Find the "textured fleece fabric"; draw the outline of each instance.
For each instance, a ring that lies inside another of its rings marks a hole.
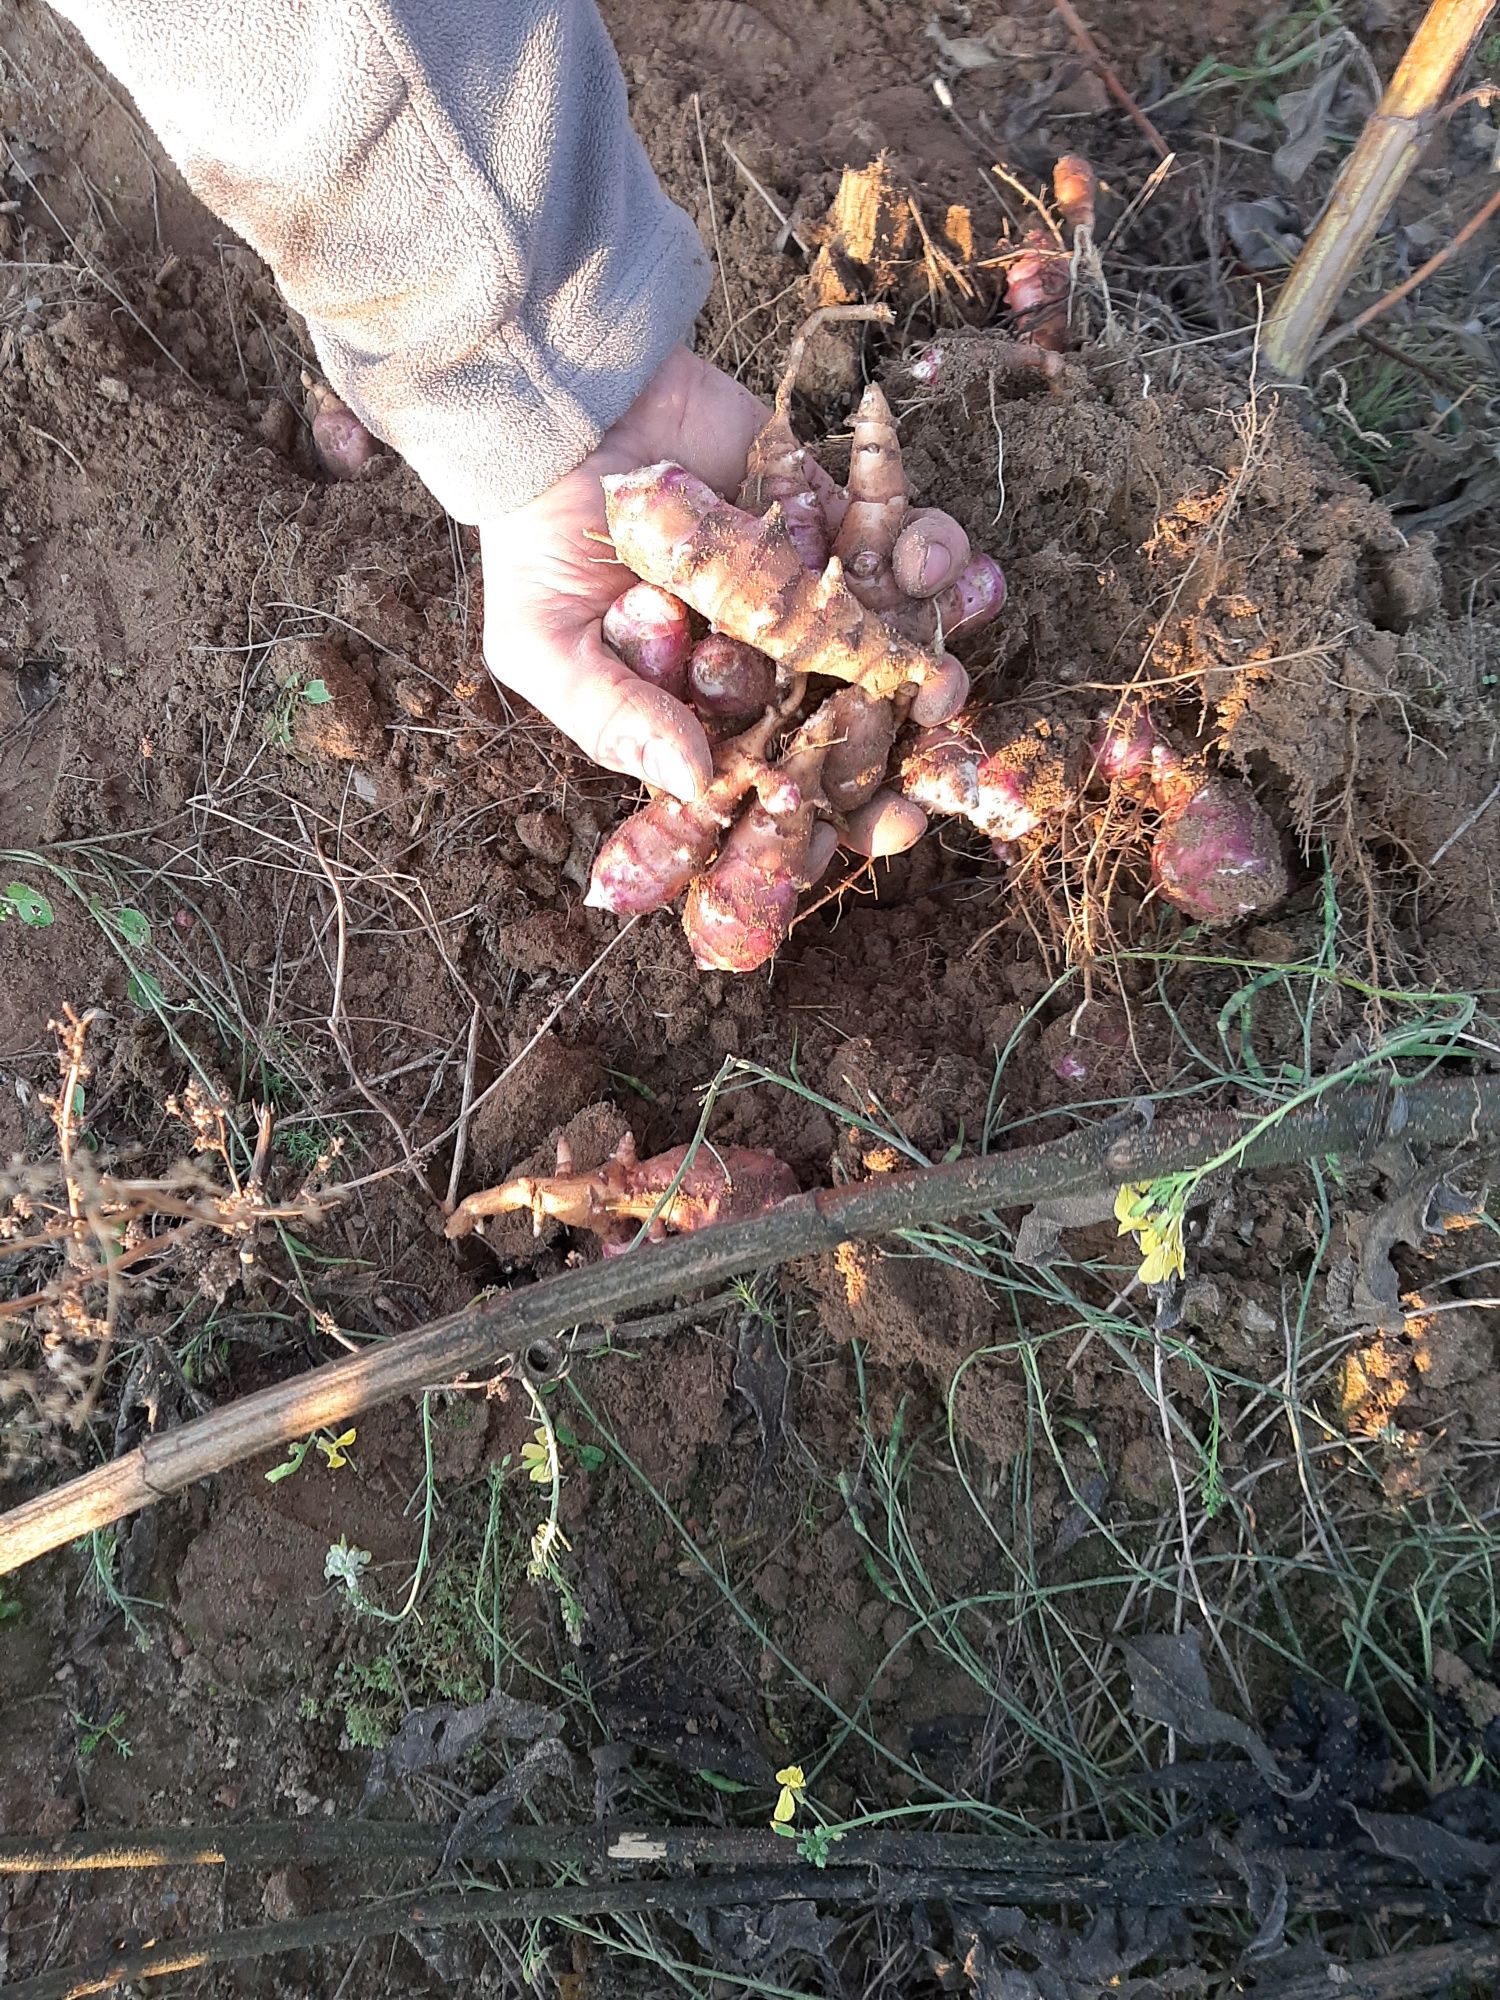
[[[287,298],[305,317],[327,378],[371,429],[404,455],[451,514],[473,523],[517,507],[577,464],[641,391],[689,327],[707,292],[708,266],[693,223],[662,194],[628,119],[623,77],[592,0],[55,0],[131,93],[198,196],[268,260]]]

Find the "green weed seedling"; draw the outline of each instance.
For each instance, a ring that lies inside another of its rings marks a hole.
[[[0,890],[0,922],[16,919],[30,928],[47,928],[55,922],[55,912],[50,900],[21,881],[12,881]]]
[[[331,704],[334,697],[322,677],[305,678],[294,674],[282,686],[265,725],[268,741],[283,748],[291,744],[299,702],[315,707]]]
[[[86,1764],[104,1743],[108,1743],[120,1759],[127,1760],[133,1755],[133,1746],[123,1732],[125,1713],[121,1710],[105,1721],[91,1723],[78,1711],[71,1711],[71,1720],[79,1731],[78,1756]]]

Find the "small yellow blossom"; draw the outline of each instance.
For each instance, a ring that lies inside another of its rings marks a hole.
[[[1140,1281],[1147,1285],[1162,1284],[1171,1276],[1182,1276],[1185,1271],[1185,1252],[1182,1214],[1153,1208],[1151,1186],[1145,1183],[1124,1184],[1117,1193],[1114,1208],[1120,1235],[1136,1235],[1142,1259],[1138,1274]]]
[[[557,1469],[551,1441],[546,1428],[538,1427],[533,1434],[533,1439],[522,1445],[521,1452],[522,1463],[528,1468],[531,1481],[539,1485],[549,1485],[553,1483]]]
[[[776,1773],[776,1782],[781,1787],[771,1820],[774,1826],[789,1826],[794,1819],[799,1799],[806,1786],[804,1771],[800,1765],[789,1765]]]
[[[356,1440],[356,1428],[350,1427],[334,1439],[320,1434],[314,1440],[330,1471],[338,1469],[349,1463],[345,1448]]]

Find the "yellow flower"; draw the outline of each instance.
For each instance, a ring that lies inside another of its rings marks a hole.
[[[531,1481],[539,1485],[550,1485],[556,1477],[556,1466],[548,1433],[544,1427],[537,1427],[532,1440],[525,1443],[521,1449],[521,1460],[528,1469]]]
[[[1124,1184],[1117,1192],[1114,1205],[1120,1235],[1135,1234],[1142,1258],[1138,1274],[1140,1281],[1148,1285],[1162,1284],[1171,1276],[1183,1276],[1185,1271],[1185,1252],[1182,1214],[1163,1209],[1153,1209],[1151,1188],[1148,1183]]]
[[[1122,1235],[1138,1231],[1149,1218],[1151,1211],[1150,1186],[1144,1183],[1122,1185],[1117,1193],[1114,1204],[1114,1214],[1120,1225],[1118,1234]]]
[[[1164,1283],[1169,1276],[1183,1276],[1185,1269],[1185,1255],[1182,1218],[1178,1216],[1158,1217],[1156,1226],[1149,1226],[1140,1231],[1139,1240],[1142,1256],[1139,1272],[1140,1281],[1148,1285]]]
[[[788,1826],[793,1821],[800,1796],[805,1789],[806,1781],[802,1767],[798,1765],[789,1765],[776,1773],[776,1782],[781,1787],[771,1820],[774,1826]]]
[[[330,1438],[321,1434],[317,1435],[314,1441],[331,1471],[339,1469],[348,1463],[345,1448],[355,1441],[356,1429],[351,1427],[335,1438]]]

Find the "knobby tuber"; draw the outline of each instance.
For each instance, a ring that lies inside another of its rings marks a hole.
[[[688,1233],[722,1221],[743,1220],[760,1214],[800,1192],[792,1170],[774,1155],[757,1149],[678,1146],[642,1162],[628,1132],[607,1161],[593,1172],[574,1172],[567,1143],[559,1141],[555,1176],[522,1176],[466,1197],[448,1217],[444,1228],[449,1239],[469,1235],[489,1216],[529,1210],[537,1235],[548,1219],[597,1234],[607,1256],[630,1248],[645,1223],[649,1240],[660,1240],[668,1233]]]
[[[769,714],[750,730],[716,748],[713,779],[698,800],[688,803],[662,793],[629,817],[606,838],[594,862],[586,904],[624,915],[643,913],[670,905],[712,860],[723,834],[751,790],[760,786],[778,809],[801,804],[783,777],[764,762],[777,718]]]
[[[767,656],[756,648],[714,632],[693,646],[687,665],[688,699],[704,723],[717,727],[743,728],[764,712],[775,693],[775,670]]]
[[[373,435],[346,404],[327,386],[304,376],[306,414],[318,458],[326,471],[336,479],[351,479],[379,454],[381,447]]]
[[[1072,253],[1048,230],[1034,226],[1023,235],[1021,250],[1007,268],[1006,301],[1023,337],[1041,348],[1060,353],[1070,345],[1069,300],[1072,284]],[[1092,237],[1098,183],[1093,168],[1079,155],[1066,155],[1057,162],[1053,176],[1053,194],[1075,248]]]
[[[819,576],[805,569],[777,505],[761,518],[743,512],[682,467],[663,463],[603,479],[607,520],[619,559],[640,576],[674,592],[722,633],[756,647],[789,672],[858,681],[877,697],[923,681],[933,670],[934,659],[864,606],[850,588],[835,556]]]

